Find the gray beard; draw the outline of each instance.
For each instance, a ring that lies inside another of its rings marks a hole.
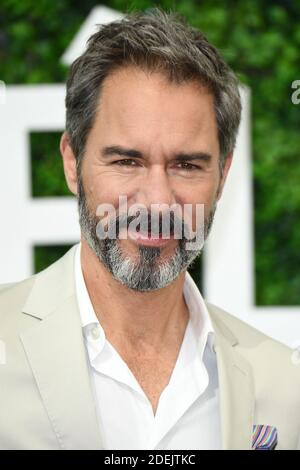
[[[148,292],[157,290],[167,286],[179,276],[201,253],[203,248],[196,250],[186,250],[186,244],[189,240],[183,238],[178,240],[178,246],[174,249],[174,254],[166,260],[161,259],[161,249],[156,247],[138,246],[138,255],[134,260],[124,254],[121,248],[119,239],[101,239],[97,237],[96,228],[99,221],[96,217],[91,214],[88,208],[81,178],[78,178],[78,199],[79,221],[82,233],[89,246],[96,255],[100,262],[105,266],[115,279],[130,289],[141,292]],[[204,240],[206,240],[211,228],[216,208],[216,200],[213,207],[205,221],[204,228]]]

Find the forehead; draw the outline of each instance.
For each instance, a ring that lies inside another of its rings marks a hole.
[[[185,145],[193,140],[195,144],[201,140],[203,145],[218,147],[217,136],[217,128],[214,109],[214,99],[209,90],[196,81],[191,81],[180,84],[170,83],[164,75],[156,72],[146,72],[140,69],[128,67],[116,71],[107,77],[102,84],[98,109],[95,125],[98,133],[107,138],[113,134],[117,134],[120,139],[128,140],[127,144],[143,145],[148,141],[156,142],[157,144],[165,142],[169,145],[172,141],[176,145]]]

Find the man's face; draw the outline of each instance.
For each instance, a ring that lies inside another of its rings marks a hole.
[[[191,217],[181,220],[192,230],[197,230],[196,204],[204,204],[205,238],[208,234],[212,221],[221,184],[219,169],[219,147],[212,95],[197,83],[190,82],[179,85],[169,83],[163,75],[156,73],[149,74],[134,68],[125,68],[117,71],[105,79],[103,84],[96,119],[88,137],[78,182],[78,199],[82,234],[98,257],[115,278],[132,289],[140,291],[150,291],[164,287],[174,280],[200,253],[201,249],[186,250],[186,239],[151,237],[146,233],[131,234],[125,222],[125,228],[120,226],[115,240],[100,240],[96,234],[96,226],[99,221],[96,212],[99,205],[105,203],[112,204],[120,216],[119,195],[126,196],[128,209],[133,204],[144,205],[150,211],[154,204],[171,206],[176,204],[183,208],[186,203],[192,207]],[[120,232],[126,230],[128,237],[119,238]]]

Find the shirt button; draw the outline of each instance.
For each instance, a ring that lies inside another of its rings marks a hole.
[[[98,326],[96,326],[92,328],[91,333],[92,336],[94,340],[98,339],[100,336],[100,331]]]

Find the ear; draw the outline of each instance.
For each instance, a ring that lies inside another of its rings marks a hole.
[[[76,159],[70,144],[69,136],[65,131],[61,137],[60,144],[60,151],[62,156],[65,176],[68,187],[73,194],[77,196],[77,180],[76,163]]]
[[[233,157],[233,153],[226,155],[226,158],[224,166],[223,173],[219,186],[217,196],[217,201],[220,199],[222,194],[225,183],[229,170],[230,169]]]

